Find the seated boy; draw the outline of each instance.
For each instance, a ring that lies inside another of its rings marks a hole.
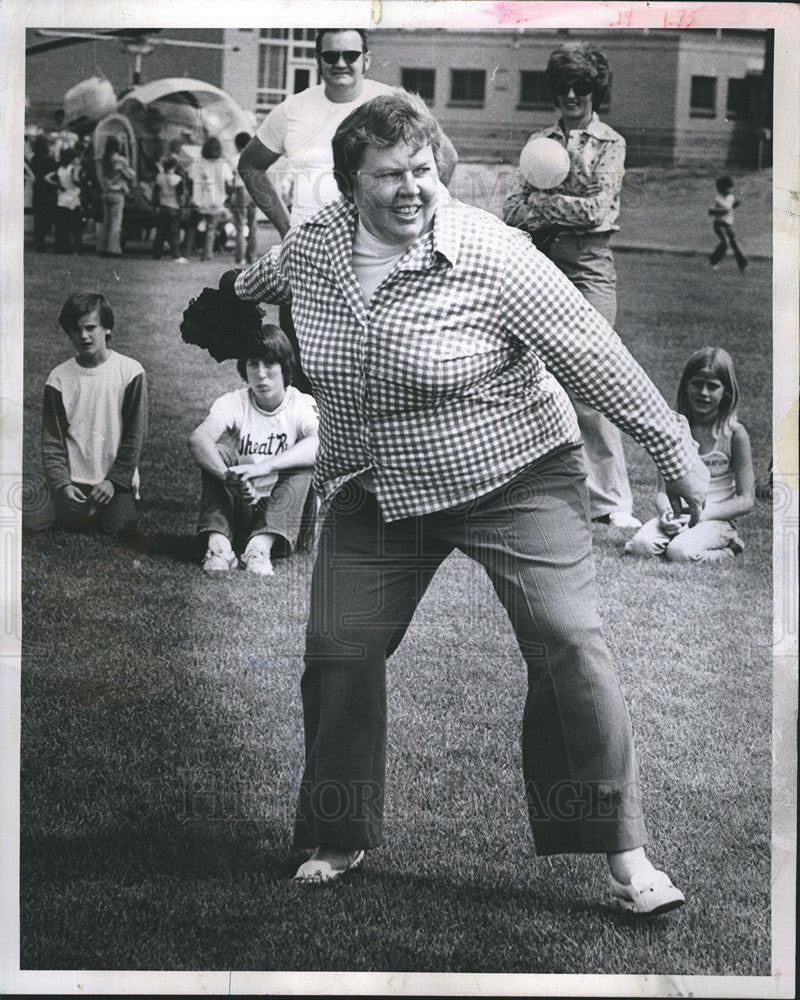
[[[54,500],[56,521],[74,529],[96,524],[103,532],[129,538],[136,530],[139,479],[138,464],[147,432],[147,383],[141,363],[107,348],[115,318],[106,298],[98,293],[76,293],[67,298],[58,319],[76,351],[76,356],[56,367],[49,375],[44,391],[41,450],[43,468]]]
[[[207,545],[202,569],[207,572],[227,572],[239,564],[234,549],[244,548],[242,560],[247,571],[261,575],[273,575],[271,556],[277,539],[284,554],[290,554],[296,545],[311,484],[312,469],[317,450],[318,418],[313,398],[290,385],[294,355],[287,337],[279,327],[267,323],[237,359],[237,369],[247,385],[215,400],[206,419],[189,435],[189,448],[201,469],[202,485],[198,536]]]

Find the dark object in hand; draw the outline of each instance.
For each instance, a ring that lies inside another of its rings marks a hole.
[[[255,303],[240,300],[231,288],[224,290],[204,288],[198,297],[192,300],[184,312],[180,329],[183,341],[206,349],[217,362],[229,359],[237,359],[245,355],[253,337],[261,331],[262,315]]]
[[[546,255],[549,255],[549,251],[553,242],[560,236],[570,231],[564,227],[556,225],[552,225],[533,230],[528,229],[523,226],[518,227],[527,233],[530,237],[535,247]]]

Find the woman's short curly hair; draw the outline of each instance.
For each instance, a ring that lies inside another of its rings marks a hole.
[[[332,141],[334,175],[339,189],[347,200],[353,201],[354,178],[369,147],[390,148],[403,141],[416,151],[430,144],[438,172],[441,176],[443,163],[441,129],[420,97],[397,88],[394,92],[376,97],[359,106],[344,119],[337,129]]]
[[[557,104],[556,90],[559,84],[579,79],[588,79],[592,85],[592,102],[595,110],[610,99],[612,79],[612,74],[606,58],[602,52],[581,42],[570,42],[560,46],[551,53],[546,70],[546,78],[554,100]]]

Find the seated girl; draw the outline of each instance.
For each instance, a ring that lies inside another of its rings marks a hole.
[[[188,445],[201,471],[202,484],[198,536],[207,546],[202,566],[205,572],[228,572],[239,564],[236,552],[240,550],[245,570],[261,575],[273,575],[273,547],[277,545],[287,556],[295,549],[305,513],[315,503],[310,484],[318,443],[318,419],[314,399],[290,385],[294,358],[291,345],[280,327],[265,324],[237,360],[238,371],[248,385],[217,398],[204,421],[190,435]]]
[[[719,562],[742,552],[743,545],[734,520],[752,510],[755,502],[754,477],[749,436],[737,418],[738,386],[732,360],[725,350],[709,347],[696,352],[687,363],[679,384],[676,410],[687,418],[692,437],[697,445],[700,457],[710,471],[710,483],[706,503],[698,523],[690,528],[688,514],[674,514],[661,479],[655,501],[659,516],[646,523],[624,548],[625,553],[645,557],[664,555],[667,560],[677,562]]]

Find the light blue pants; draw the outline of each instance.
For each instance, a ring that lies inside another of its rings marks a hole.
[[[118,256],[122,254],[121,239],[122,225],[125,200],[125,193],[121,192],[106,192],[103,197],[103,215],[98,242],[98,252]]]
[[[670,562],[707,562],[723,560],[733,556],[734,552],[729,546],[730,541],[742,545],[735,527],[730,522],[722,520],[701,521],[692,528],[686,528],[678,534],[670,536],[661,529],[660,519],[656,517],[648,521],[625,546],[624,553],[647,558],[663,555]]]
[[[628,514],[632,513],[632,498],[620,432],[606,417],[569,393],[575,409],[584,443],[588,470],[588,484],[591,518],[597,518],[617,511]],[[612,252],[609,243],[609,233],[590,235],[561,235],[555,238],[548,249],[548,256],[600,314],[613,326],[616,319],[616,274]]]
[[[484,566],[508,614],[528,670],[528,692],[522,719],[522,765],[530,820],[538,854],[614,852],[643,846],[646,835],[629,719],[598,615],[582,448],[573,445],[553,452],[530,465],[506,485],[478,499],[445,510],[386,523],[372,493],[351,481],[332,499],[320,536],[313,577],[302,686],[306,759],[298,800],[293,844],[304,849],[326,844],[349,850],[375,848],[381,842],[387,745],[386,660],[398,646],[427,587],[442,561],[456,548]]]

